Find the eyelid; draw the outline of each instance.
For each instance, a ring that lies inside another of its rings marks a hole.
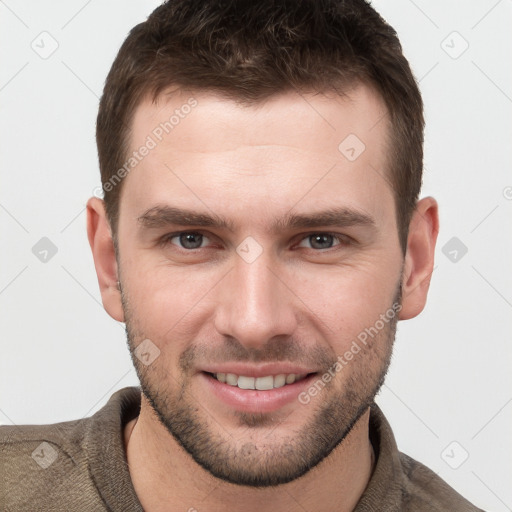
[[[159,244],[164,245],[170,243],[171,239],[184,234],[199,234],[203,236],[203,238],[211,241],[212,237],[210,234],[205,232],[201,230],[182,230],[176,232],[168,233],[163,236],[159,239]],[[180,246],[176,244],[172,244],[180,250],[187,252],[197,251],[205,247],[201,247],[196,249],[187,249]]]
[[[344,234],[326,231],[313,231],[306,234],[303,233],[299,236],[301,237],[299,243],[305,240],[314,235],[329,235],[338,241],[338,244],[332,247],[323,250],[321,249],[315,250],[315,252],[325,252],[335,248],[342,245],[347,245],[355,242],[350,236]]]
[[[302,233],[298,236],[300,237],[299,242],[294,246],[296,246],[313,235],[329,235],[340,242],[332,247],[324,249],[311,249],[316,252],[320,253],[335,249],[337,247],[343,245],[349,245],[355,242],[349,235],[321,230],[319,231],[312,231],[308,233]],[[185,234],[199,234],[210,241],[216,236],[202,230],[182,230],[175,232],[169,233],[165,235],[159,240],[159,244],[164,245],[171,242],[169,241],[173,238]],[[194,249],[185,249],[176,244],[172,244],[178,249],[182,251],[191,253],[202,249],[206,249],[208,247],[202,247]]]

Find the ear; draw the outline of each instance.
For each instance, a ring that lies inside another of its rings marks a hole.
[[[92,252],[104,308],[111,317],[120,322],[124,322],[124,314],[122,306],[120,291],[118,287],[118,271],[113,240],[109,222],[107,218],[104,205],[104,201],[96,197],[91,197],[87,203],[87,230],[89,242]]]
[[[438,206],[436,200],[431,197],[426,197],[418,202],[410,222],[402,284],[402,308],[399,315],[400,320],[410,319],[418,315],[424,308],[430,283],[431,275],[433,271],[435,246],[439,229]]]

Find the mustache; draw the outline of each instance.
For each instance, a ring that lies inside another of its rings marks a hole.
[[[179,364],[182,371],[186,372],[191,368],[207,363],[243,362],[252,363],[289,362],[295,364],[314,367],[328,368],[332,366],[337,359],[336,353],[328,348],[317,345],[311,346],[290,338],[281,340],[273,339],[260,348],[246,347],[235,339],[229,337],[222,345],[204,344],[190,346],[180,355]]]

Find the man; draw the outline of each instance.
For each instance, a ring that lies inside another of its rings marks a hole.
[[[478,511],[424,465],[398,452],[389,424],[374,401],[389,365],[397,322],[417,316],[425,306],[438,230],[437,203],[429,197],[418,200],[422,167],[423,117],[421,96],[394,31],[364,1],[169,1],[129,33],[108,75],[98,115],[97,138],[104,199],[91,198],[87,205],[88,233],[105,310],[115,319],[125,323],[130,351],[142,387],[119,390],[104,408],[90,418],[49,426],[2,427],[2,507],[8,510],[74,510],[217,511],[221,510],[394,511]]]

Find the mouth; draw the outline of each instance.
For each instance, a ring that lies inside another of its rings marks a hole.
[[[259,375],[247,375],[242,372],[238,374],[229,372],[207,371],[202,371],[199,375],[204,386],[205,398],[210,395],[215,401],[219,400],[222,405],[232,411],[256,413],[265,413],[276,412],[284,407],[300,406],[298,399],[300,393],[304,391],[318,377],[318,373],[272,373],[259,370]]]
[[[287,374],[269,375],[260,377],[256,377],[241,375],[237,375],[233,373],[222,373],[206,373],[210,376],[220,382],[240,389],[249,390],[255,390],[266,391],[279,388],[299,382],[311,374],[297,374],[291,373]]]

